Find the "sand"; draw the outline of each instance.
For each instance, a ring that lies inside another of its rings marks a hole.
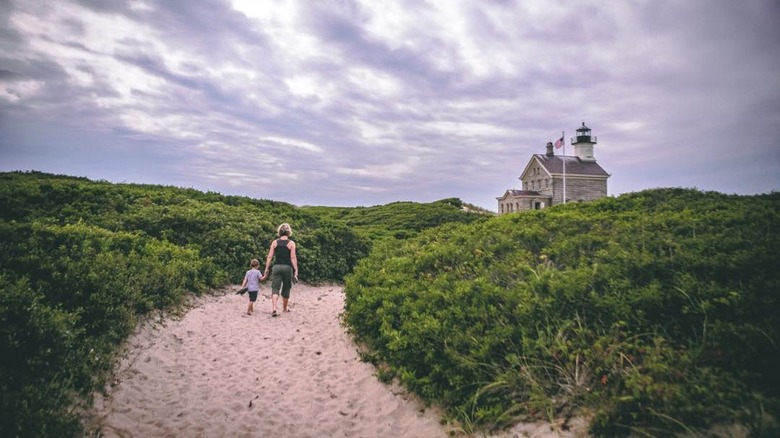
[[[246,315],[247,295],[236,295],[229,290],[193,300],[192,307],[182,317],[143,322],[126,345],[105,396],[97,394],[93,410],[86,416],[87,432],[104,437],[441,437],[465,435],[455,426],[442,424],[442,412],[426,406],[395,384],[383,384],[376,378],[374,366],[360,360],[356,347],[339,322],[344,300],[342,288],[336,285],[316,286],[298,284],[293,289],[290,301],[291,312],[272,318],[270,297],[265,286],[251,316]],[[552,430],[550,424],[529,424],[517,426],[501,436],[557,437],[574,435]]]

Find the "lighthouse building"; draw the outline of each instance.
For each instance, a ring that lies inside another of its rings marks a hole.
[[[554,145],[547,142],[545,154],[533,154],[519,178],[522,183],[522,189],[508,189],[503,196],[497,198],[499,214],[538,209],[568,202],[580,202],[598,199],[607,196],[607,180],[610,176],[597,162],[594,155],[594,147],[597,143],[597,138],[591,135],[591,130],[583,122],[581,127],[576,130],[576,137],[570,139],[575,151],[573,156],[555,154],[556,146],[563,146],[563,138]]]

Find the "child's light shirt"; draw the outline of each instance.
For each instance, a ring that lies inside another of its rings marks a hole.
[[[245,277],[247,281],[247,285],[248,291],[253,291],[251,292],[259,291],[260,287],[260,278],[262,274],[258,269],[252,268],[246,272]]]

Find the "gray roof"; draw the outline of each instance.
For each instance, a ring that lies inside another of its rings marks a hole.
[[[509,189],[508,191],[510,195],[515,196],[532,196],[536,197],[541,196],[545,196],[547,195],[542,195],[537,191],[524,190],[514,189]]]
[[[524,190],[514,189],[508,189],[504,195],[495,199],[499,200],[503,199],[508,196],[515,197],[523,197],[544,198],[550,198],[550,196],[541,193],[537,191]]]
[[[584,161],[575,156],[562,156],[556,155],[551,157],[544,154],[535,154],[532,156],[539,161],[550,174],[563,174],[563,162],[565,159],[566,165],[566,174],[579,175],[604,176],[607,177],[611,176],[595,161]]]

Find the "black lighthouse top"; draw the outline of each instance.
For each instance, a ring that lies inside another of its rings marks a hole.
[[[575,141],[572,141],[572,144],[579,143],[591,143],[596,144],[598,139],[594,136],[591,136],[591,129],[584,125],[584,121],[581,127],[576,130],[577,133]]]

